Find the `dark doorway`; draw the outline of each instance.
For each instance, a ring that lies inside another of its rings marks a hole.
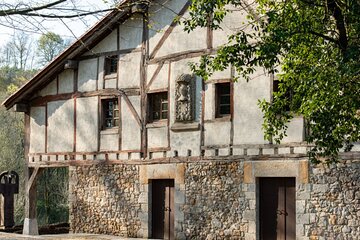
[[[161,180],[152,180],[152,238],[161,239],[166,239],[170,240],[174,239],[174,179],[163,179]]]
[[[260,200],[260,240],[295,240],[296,237],[295,226],[295,178],[270,178],[266,177],[264,178],[260,178],[259,184]]]

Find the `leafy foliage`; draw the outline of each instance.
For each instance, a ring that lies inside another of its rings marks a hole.
[[[205,79],[215,71],[223,70],[230,66],[234,66],[238,74],[238,79],[249,79],[249,75],[258,67],[262,67],[269,73],[277,74],[280,81],[280,91],[274,94],[271,103],[264,100],[259,101],[259,105],[264,113],[264,124],[265,138],[279,143],[286,134],[287,124],[294,115],[302,115],[308,124],[309,132],[306,140],[314,146],[308,154],[313,163],[325,158],[327,162],[337,162],[339,149],[350,150],[353,142],[359,141],[360,119],[360,101],[359,97],[360,85],[359,79],[360,65],[360,2],[348,0],[295,0],[291,1],[281,0],[256,0],[251,7],[245,0],[193,0],[190,10],[190,18],[184,21],[186,31],[191,31],[198,27],[209,26],[214,29],[220,28],[225,15],[229,13],[227,5],[231,5],[248,13],[248,23],[251,27],[251,31],[241,29],[228,37],[228,43],[220,48],[215,56],[204,56],[200,63],[192,66],[194,71]],[[291,104],[291,113],[284,109],[285,104]],[[293,94],[291,99],[285,97],[286,93],[291,90]]]

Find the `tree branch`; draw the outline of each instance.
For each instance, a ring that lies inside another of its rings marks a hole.
[[[114,10],[114,8],[108,8],[110,9],[105,9],[101,10],[88,12],[84,13],[75,14],[71,15],[61,15],[49,14],[31,13],[32,12],[27,13],[23,13],[22,15],[38,17],[49,18],[57,18],[55,19],[62,18],[72,18],[84,16],[91,15],[95,14],[100,13],[106,12]]]
[[[15,7],[14,9],[2,10],[0,12],[0,16],[17,15],[25,14],[27,13],[36,11],[44,9],[57,5],[66,1],[67,0],[59,0],[52,3],[47,4],[39,6],[40,7],[33,7],[17,9]]]
[[[309,33],[317,36],[329,41],[334,43],[338,45],[339,45],[339,41],[338,40],[325,35],[324,34],[318,33],[314,31],[309,31]]]

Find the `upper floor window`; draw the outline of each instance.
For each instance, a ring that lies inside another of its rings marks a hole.
[[[284,110],[286,111],[290,111],[291,109],[291,103],[293,96],[292,98],[293,92],[290,90],[288,90],[282,97],[286,99],[286,105],[284,106]],[[273,82],[273,93],[276,93],[280,91],[280,81],[278,79],[274,79]]]
[[[216,108],[216,117],[218,118],[230,115],[231,113],[231,93],[230,82],[226,82],[228,83],[219,83],[215,84]]]
[[[114,55],[112,56],[107,56],[105,59],[105,75],[114,74],[112,73],[117,73],[118,65],[118,59],[119,61],[118,55]]]
[[[149,119],[148,117],[149,122],[157,121],[160,120],[164,119],[168,119],[168,93],[166,92],[160,92],[158,93],[154,93],[148,94],[149,110]]]
[[[102,102],[102,124],[102,128],[105,129],[116,127],[120,126],[119,125],[119,108],[118,99],[116,98],[112,99],[103,99]]]

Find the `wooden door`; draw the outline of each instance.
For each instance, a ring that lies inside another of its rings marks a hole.
[[[174,239],[174,180],[170,179],[166,179],[162,180],[153,180],[152,183],[152,238],[161,239],[166,239],[170,240]]]
[[[295,240],[296,237],[295,226],[295,178],[260,178],[260,220],[260,239],[265,240]]]

